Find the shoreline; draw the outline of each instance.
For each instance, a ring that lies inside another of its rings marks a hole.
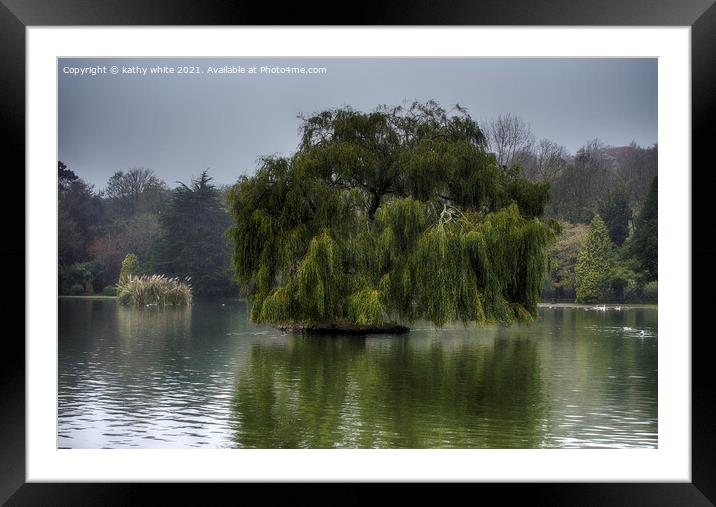
[[[590,304],[568,303],[556,303],[542,302],[538,304],[538,308],[563,308],[586,309],[592,309],[592,308],[604,306],[606,310],[617,308],[627,309],[634,308],[658,308],[658,303],[598,303]]]
[[[658,303],[605,303],[583,304],[563,302],[559,303],[539,302],[537,308],[562,308],[585,309],[591,309],[598,306],[604,306],[606,310],[617,308],[627,309],[634,308],[651,308],[658,309]],[[100,295],[58,295],[58,299],[94,300],[116,300],[118,296],[109,296],[98,294]],[[248,302],[243,298],[228,298],[223,301]]]

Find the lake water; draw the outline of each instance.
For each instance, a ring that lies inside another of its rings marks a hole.
[[[580,308],[540,308],[540,319],[528,326],[465,328],[460,324],[440,330],[418,323],[404,336],[316,337],[285,335],[275,329],[249,323],[245,302],[196,302],[191,308],[124,308],[109,300],[59,299],[58,448],[330,448],[334,447],[387,448],[616,448],[657,447],[657,308],[626,308],[597,311]]]

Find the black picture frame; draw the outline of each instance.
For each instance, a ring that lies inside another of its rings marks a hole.
[[[716,10],[713,0],[592,0],[577,2],[566,0],[453,1],[444,5],[423,0],[382,3],[365,2],[351,5],[351,19],[339,14],[339,6],[297,3],[280,8],[268,2],[157,0],[150,2],[135,0],[0,0],[0,115],[5,163],[10,153],[13,163],[6,166],[6,175],[15,175],[13,185],[28,191],[18,169],[25,166],[25,28],[29,26],[96,25],[275,25],[287,24],[326,25],[553,25],[690,26],[692,30],[692,141],[693,167],[704,165],[702,172],[692,171],[692,204],[709,202],[705,193],[714,188],[715,171],[709,171],[706,158],[711,139],[708,127],[716,111]],[[526,495],[532,505],[713,505],[716,501],[716,459],[714,398],[708,387],[710,378],[709,334],[692,333],[692,472],[692,483],[479,484],[479,489],[499,493],[502,502]],[[119,504],[142,503],[153,486],[145,484],[76,484],[25,483],[25,348],[18,331],[4,333],[0,387],[3,399],[0,408],[0,503],[12,505]],[[12,288],[24,287],[24,274],[17,266],[33,269],[25,263],[25,223],[14,218],[24,206],[24,192],[16,190],[13,199],[0,199],[6,227],[17,240],[0,242],[0,255]],[[16,289],[3,296],[4,315],[18,319],[26,302]],[[692,209],[692,231],[712,231],[707,211]],[[714,258],[714,248],[703,244],[692,247],[692,265]],[[205,499],[202,487],[175,484],[171,490],[187,501],[195,494]],[[326,485],[300,485],[297,489],[311,498],[327,497]],[[349,485],[352,494],[341,493],[341,500],[363,502],[371,497],[356,485]],[[702,320],[709,300],[698,300],[692,290],[693,314]],[[706,270],[698,276],[697,287],[713,287],[713,270]],[[238,485],[245,489],[267,488],[260,485]],[[691,339],[686,335],[669,339]],[[690,168],[669,168],[686,172]]]

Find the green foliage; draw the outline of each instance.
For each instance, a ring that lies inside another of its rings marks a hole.
[[[599,206],[599,213],[606,225],[609,233],[610,238],[616,246],[621,246],[626,239],[629,233],[629,223],[631,216],[627,192],[624,187],[618,186],[606,194]]]
[[[128,253],[125,257],[122,262],[120,274],[119,279],[119,284],[123,284],[127,282],[130,276],[138,275],[139,266],[139,262],[137,257],[132,253]]]
[[[190,276],[196,294],[206,296],[229,294],[234,289],[230,267],[230,251],[224,234],[230,223],[230,217],[222,207],[219,189],[211,183],[212,178],[205,171],[188,185],[182,183],[173,191],[164,211],[160,216],[161,232],[158,240],[151,250],[151,269],[170,276]]]
[[[619,301],[625,301],[639,298],[642,288],[643,283],[633,259],[616,259],[610,278],[610,286],[613,299]]]
[[[75,296],[80,295],[84,295],[85,293],[85,288],[83,285],[79,284],[75,284],[73,285],[72,285],[69,291],[69,294]]]
[[[567,222],[560,222],[561,232],[557,238],[556,242],[549,248],[549,252],[551,259],[550,270],[552,285],[549,289],[554,288],[556,297],[561,298],[566,297],[567,294],[572,294],[575,290],[575,269],[577,262],[579,253],[588,233],[588,227],[582,224],[574,224]]]
[[[118,302],[123,305],[148,306],[187,305],[192,303],[192,291],[188,279],[182,280],[155,274],[151,275],[129,276],[118,284],[117,291]]]
[[[647,275],[649,281],[658,279],[658,187],[657,178],[654,178],[639,216],[636,223],[636,229],[631,246],[631,250],[635,258],[639,261],[641,268]]]
[[[386,319],[386,312],[382,301],[383,297],[380,290],[367,288],[354,293],[350,296],[349,303],[349,315],[352,321],[359,325],[370,324],[383,324]]]
[[[645,284],[642,291],[642,296],[647,299],[656,301],[658,297],[658,281],[652,281]]]
[[[228,201],[235,222],[227,234],[233,243],[233,260],[236,276],[252,301],[251,319],[269,322],[325,322],[348,321],[359,324],[380,324],[394,319],[410,322],[424,317],[438,326],[451,321],[475,322],[529,320],[535,313],[546,262],[545,249],[553,237],[554,229],[539,219],[548,198],[548,184],[531,184],[515,170],[504,170],[486,150],[483,132],[462,108],[448,113],[431,101],[404,109],[383,107],[369,114],[346,109],[326,111],[303,120],[300,149],[290,158],[264,158],[254,177],[242,177],[229,192]]]
[[[520,176],[515,176],[508,186],[508,192],[513,201],[518,203],[521,212],[525,215],[531,217],[540,217],[544,214],[545,206],[549,198],[549,194],[550,184],[545,181],[534,183]]]
[[[86,250],[87,243],[94,239],[99,231],[99,226],[104,216],[102,201],[99,195],[94,192],[94,188],[81,179],[62,162],[58,162],[58,246],[59,262],[62,266],[67,267],[74,263],[87,261]]]
[[[88,262],[75,263],[66,268],[60,265],[58,273],[59,291],[60,294],[71,294],[73,286],[78,285],[82,287],[82,294],[93,294],[96,290],[99,291],[101,286],[97,286],[97,281],[101,279],[103,270],[102,266],[96,263]]]
[[[336,319],[340,316],[341,310],[340,305],[343,288],[336,242],[330,236],[326,230],[311,240],[308,251],[299,265],[297,276],[297,295],[302,304],[305,320],[316,321],[331,321]]]
[[[191,276],[197,293],[203,295],[224,295],[237,293],[231,268],[229,247],[224,234],[231,220],[223,204],[225,199],[224,190],[213,185],[206,171],[188,185],[180,184],[176,190],[170,190],[151,170],[138,168],[116,172],[109,180],[103,191],[97,192],[62,162],[58,162],[58,250],[59,258],[58,269],[60,293],[67,294],[72,284],[92,285],[86,291],[100,292],[103,287],[116,283],[120,277],[123,258],[127,252],[133,252],[141,262],[130,272],[157,272],[177,277]],[[92,273],[86,277],[80,271]]]
[[[65,208],[60,207],[58,211],[58,256],[60,264],[64,266],[68,266],[76,260],[83,258],[84,241],[85,241],[77,223],[73,220]]]
[[[606,226],[600,216],[596,215],[591,222],[588,235],[581,247],[575,269],[576,291],[576,301],[580,303],[586,303],[599,301],[607,297],[614,268],[614,246],[610,239]]]
[[[644,293],[644,288],[648,274],[642,269],[638,260],[632,256],[631,239],[620,248],[611,247],[611,268],[601,268],[600,285],[603,290],[596,291],[598,294],[586,299],[590,302],[617,301],[639,301],[645,299],[654,299]],[[550,267],[550,284],[543,287],[543,294],[560,299],[570,297],[574,298],[577,277],[575,272],[580,252],[586,247],[590,228],[581,224],[574,224],[567,222],[561,222],[562,232],[555,243],[550,249],[551,260]],[[585,273],[589,274],[591,270],[585,268]]]
[[[116,296],[117,294],[117,287],[115,286],[111,286],[111,285],[103,288],[102,293],[103,295],[108,296]]]

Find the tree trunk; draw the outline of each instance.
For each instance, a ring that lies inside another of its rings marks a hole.
[[[368,210],[368,216],[371,221],[375,219],[374,218],[376,212],[380,205],[381,195],[376,193],[374,193],[371,202],[371,204]]]

